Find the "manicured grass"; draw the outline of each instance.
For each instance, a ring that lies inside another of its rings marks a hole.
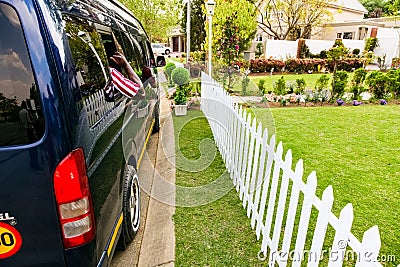
[[[316,169],[318,182],[317,194],[320,198],[323,190],[329,185],[333,185],[334,197],[333,212],[338,216],[341,209],[348,203],[352,203],[354,210],[354,220],[351,232],[361,241],[364,232],[375,224],[379,227],[382,243],[380,252],[381,256],[396,255],[396,262],[381,262],[385,266],[397,266],[400,262],[400,248],[397,243],[400,238],[399,204],[400,194],[400,156],[400,139],[398,138],[400,130],[400,106],[394,105],[381,106],[373,105],[364,106],[291,108],[253,109],[252,111],[264,125],[274,125],[277,139],[283,142],[285,152],[291,148],[293,156],[293,166],[301,157],[304,161],[304,181],[312,171]],[[176,266],[257,266],[267,264],[256,259],[260,248],[261,242],[256,240],[254,231],[251,227],[239,200],[237,192],[233,189],[217,201],[194,208],[177,207],[174,218],[176,238]],[[200,144],[202,140],[213,138],[207,122],[200,111],[190,111],[186,117],[174,117],[177,147],[184,157],[191,160],[200,159],[201,152],[214,151],[210,148],[204,149]],[[218,154],[205,170],[193,172],[189,169],[182,156],[177,156],[177,184],[183,186],[197,186],[207,184],[221,176],[225,169],[222,159]],[[332,229],[328,228],[327,242],[323,249],[329,249],[334,234]],[[346,262],[344,266],[354,266],[354,262]],[[326,256],[320,266],[326,266]],[[274,123],[270,123],[273,115]],[[311,222],[310,229],[314,227]]]
[[[260,241],[256,241],[256,237],[239,199],[236,190],[232,189],[221,198],[208,204],[195,207],[185,207],[177,206],[174,217],[176,244],[176,266],[256,266],[261,263],[257,257],[261,245]],[[219,152],[203,171],[192,172],[196,166],[188,169],[184,158],[179,156],[180,152],[186,159],[193,160],[199,159],[201,155],[199,148],[200,143],[213,138],[207,121],[201,111],[189,111],[187,116],[174,117],[177,153],[176,163],[177,167],[176,178],[176,183],[181,186],[192,187],[208,184],[220,177],[226,169]],[[203,152],[215,151],[216,147],[213,143],[208,142]],[[177,191],[177,202],[181,202],[181,195]],[[231,183],[230,179],[226,177],[226,182]]]
[[[399,218],[400,200],[400,140],[399,136],[400,128],[400,106],[396,105],[381,106],[373,105],[366,105],[357,107],[350,106],[342,107],[330,107],[255,109],[251,110],[264,125],[270,124],[271,111],[274,119],[277,140],[283,142],[285,151],[292,149],[294,165],[301,157],[304,161],[305,172],[304,181],[311,170],[316,170],[318,181],[317,193],[320,198],[323,190],[329,185],[333,186],[335,199],[333,207],[334,213],[338,216],[341,209],[348,203],[352,203],[354,208],[354,220],[352,232],[358,239],[362,240],[362,233],[374,225],[378,225],[381,237],[381,255],[396,255],[396,263],[387,262],[385,266],[397,266],[400,262],[400,248],[398,244],[400,239],[400,222]]]

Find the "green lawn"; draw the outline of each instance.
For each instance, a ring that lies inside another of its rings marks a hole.
[[[264,125],[270,124],[271,114],[274,118],[277,140],[283,142],[285,151],[291,149],[293,153],[293,166],[301,157],[304,161],[304,180],[311,171],[316,170],[318,181],[317,194],[320,198],[323,190],[329,185],[333,186],[335,199],[332,211],[338,216],[340,210],[349,202],[354,206],[354,220],[351,232],[361,241],[362,233],[374,225],[378,225],[382,240],[381,255],[396,255],[396,262],[385,262],[383,266],[397,266],[400,262],[400,248],[397,243],[400,238],[399,204],[400,194],[400,156],[400,139],[398,138],[400,130],[400,106],[394,105],[383,106],[366,105],[364,106],[293,108],[253,109],[253,112]],[[260,248],[261,242],[256,240],[254,231],[250,226],[236,191],[232,190],[218,200],[195,208],[177,207],[174,218],[176,239],[176,266],[257,266],[266,264],[257,259],[257,254]],[[191,160],[201,158],[201,140],[213,138],[207,122],[200,111],[189,111],[188,116],[174,117],[177,147],[184,157]],[[207,184],[221,176],[226,168],[218,152],[216,157],[208,167],[198,173],[188,170],[182,157],[178,156],[176,181],[178,185],[195,186]],[[328,239],[332,242],[333,230],[328,228]],[[347,262],[344,266],[353,266],[355,262]],[[324,244],[324,249],[329,249],[329,245]]]
[[[388,261],[386,266],[395,266],[400,263],[400,222],[399,218],[400,202],[400,137],[400,106],[396,105],[379,106],[374,104],[355,107],[351,106],[341,107],[284,108],[266,109],[253,109],[253,113],[264,124],[270,124],[271,112],[275,123],[277,140],[283,142],[285,151],[292,149],[294,165],[300,157],[304,160],[305,178],[312,170],[316,170],[318,181],[317,195],[321,196],[323,190],[329,185],[333,186],[335,199],[333,207],[334,213],[338,216],[340,209],[350,202],[354,208],[354,221],[352,229],[352,233],[361,241],[363,232],[373,225],[378,225],[380,231],[382,244],[381,249],[381,255],[396,255],[396,264]]]
[[[236,192],[233,188],[221,198],[208,204],[195,207],[184,207],[177,205],[174,217],[176,245],[176,266],[256,266],[261,263],[257,257],[261,243],[257,242],[255,234],[251,228],[247,217]],[[176,175],[176,183],[181,186],[192,187],[208,184],[221,176],[226,169],[219,152],[205,170],[194,172],[195,165],[188,169],[184,158],[179,156],[180,151],[186,159],[193,160],[200,158],[199,146],[202,140],[212,139],[212,134],[207,121],[201,111],[189,111],[187,116],[173,117],[176,139],[177,154],[176,163],[177,168]],[[213,143],[209,143],[204,151],[217,149]],[[177,190],[177,203],[181,202],[183,197]],[[230,179],[226,177],[226,183],[231,183]]]

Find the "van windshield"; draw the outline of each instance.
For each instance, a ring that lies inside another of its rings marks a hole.
[[[10,6],[0,2],[0,97],[0,146],[8,146],[29,144],[35,142],[41,138],[44,132],[44,123],[42,111],[37,88],[34,78],[28,53],[24,37],[18,16],[15,10]]]

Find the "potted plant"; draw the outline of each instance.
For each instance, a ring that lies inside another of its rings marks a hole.
[[[175,115],[179,116],[182,115],[186,115],[187,111],[187,107],[188,93],[189,89],[188,88],[189,79],[190,75],[188,70],[182,67],[177,67],[179,68],[174,69],[171,76],[173,81],[177,86],[174,99],[174,105]]]

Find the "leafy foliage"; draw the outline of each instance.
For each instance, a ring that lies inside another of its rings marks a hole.
[[[171,75],[172,77],[173,82],[177,85],[180,86],[188,84],[189,82],[190,75],[188,70],[182,67],[178,67],[173,70]]]
[[[167,85],[172,86],[173,86],[172,75],[173,70],[177,67],[176,66],[173,62],[168,62],[164,68],[164,72],[166,73],[168,80],[169,84]]]
[[[370,37],[365,40],[365,45],[364,50],[369,52],[373,52],[375,48],[379,46],[379,43],[377,38],[375,37]]]
[[[387,84],[386,75],[383,73],[379,71],[373,71],[367,76],[366,81],[367,85],[368,84],[370,89],[376,98],[383,98],[385,93],[386,93],[387,88]]]
[[[335,71],[337,72],[333,74],[332,87],[332,94],[333,96],[338,95],[338,96],[342,95],[346,87],[347,83],[348,75],[346,71]]]
[[[296,89],[295,93],[298,94],[302,94],[304,91],[306,86],[306,82],[304,78],[298,78],[300,79],[296,79]]]
[[[363,68],[357,68],[359,69],[355,70],[351,83],[351,92],[353,93],[355,100],[359,94],[364,91],[363,83],[366,77],[367,73],[365,69]]]
[[[323,75],[322,75],[316,80],[315,89],[318,91],[320,91],[328,88],[329,77],[325,74]]]
[[[264,79],[260,79],[258,83],[257,84],[259,90],[262,95],[266,94],[265,93],[266,87],[265,89],[265,84],[266,80]]]
[[[205,7],[204,6],[204,0],[193,0],[188,2],[191,2],[190,9],[190,44],[191,50],[196,51],[201,51],[203,47],[202,46],[205,40],[206,36],[205,23],[205,19],[203,11]],[[181,28],[185,37],[187,33],[187,15],[183,15],[181,21]],[[185,3],[181,13],[186,14],[187,10],[187,3]]]
[[[163,42],[167,41],[167,37],[172,27],[176,26],[178,22],[178,17],[180,10],[180,0],[141,0],[137,1],[125,0],[121,0],[122,3],[131,10],[142,24],[146,31],[149,37],[152,42],[155,40]]]
[[[283,76],[280,76],[282,77],[278,79],[274,85],[274,91],[276,95],[282,95],[286,94],[286,82]]]
[[[255,6],[250,2],[246,0],[231,1],[223,0],[218,2],[215,9],[214,16],[212,17],[213,27],[212,25],[213,33],[212,40],[213,54],[216,60],[220,58],[225,62],[233,62],[233,56],[238,53],[240,53],[247,49],[253,40],[255,36],[257,26]],[[208,45],[208,37],[205,44]],[[224,50],[228,48],[228,52]],[[226,57],[230,57],[230,59],[226,59]]]

